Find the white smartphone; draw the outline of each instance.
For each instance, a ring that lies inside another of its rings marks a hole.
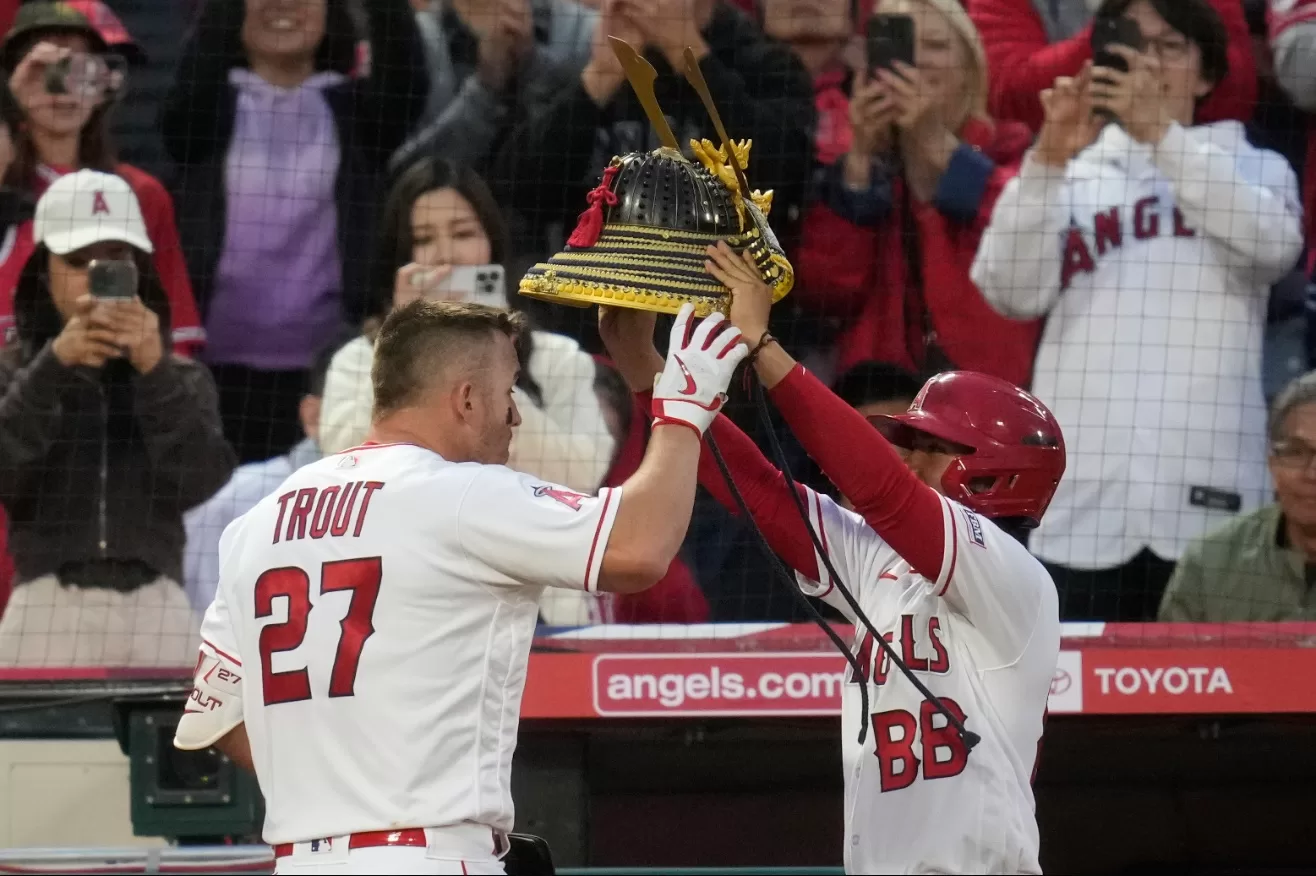
[[[455,266],[445,279],[427,292],[427,296],[444,300],[483,304],[503,308],[507,307],[505,283],[505,269],[501,264]]]

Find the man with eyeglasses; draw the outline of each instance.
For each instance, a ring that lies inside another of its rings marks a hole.
[[[1160,607],[1158,620],[1170,622],[1295,621],[1316,619],[1316,462],[1316,371],[1291,382],[1274,401],[1269,417],[1269,465],[1277,501],[1233,521],[1192,543],[1182,555]]]
[[[1103,0],[1097,18],[1112,22],[1117,39],[1076,77],[1059,79],[1041,95],[1047,121],[1016,176],[1003,190],[977,252],[971,275],[991,307],[1009,318],[1045,320],[1029,390],[1052,409],[1071,446],[1071,466],[1044,521],[1030,536],[1029,549],[1045,563],[1060,592],[1063,620],[1141,621],[1153,619],[1176,563],[1191,541],[1266,502],[1265,407],[1261,378],[1261,348],[1270,286],[1294,267],[1303,249],[1302,212],[1296,176],[1281,154],[1252,145],[1241,122],[1197,123],[1196,110],[1227,70],[1225,27],[1208,0]]]

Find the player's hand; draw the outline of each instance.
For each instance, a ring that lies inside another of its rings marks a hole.
[[[653,389],[654,376],[664,369],[664,361],[654,344],[656,313],[628,308],[599,305],[599,333],[607,352],[633,393]]]
[[[764,281],[758,268],[748,250],[737,255],[724,241],[706,249],[709,257],[704,264],[707,271],[729,289],[731,295],[730,316],[732,322],[750,345],[756,344],[768,330],[769,313],[772,305],[772,290]]]
[[[748,353],[740,334],[720,312],[712,314],[694,327],[694,306],[687,302],[681,309],[672,328],[668,356],[663,370],[655,381],[652,410],[656,425],[677,424],[690,427],[702,436],[726,401],[726,390],[738,364]]]

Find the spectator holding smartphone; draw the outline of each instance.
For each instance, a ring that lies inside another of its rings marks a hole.
[[[970,280],[969,273],[980,236],[997,197],[1029,144],[1028,130],[1016,123],[998,123],[987,115],[988,72],[982,42],[958,0],[883,0],[875,10],[900,25],[908,44],[896,48],[915,64],[898,61],[855,76],[850,104],[851,142],[848,152],[833,164],[825,187],[829,212],[805,227],[803,250],[812,276],[852,276],[862,269],[861,283],[814,284],[806,294],[827,300],[819,305],[843,317],[836,367],[840,373],[862,361],[880,360],[921,373],[960,369],[989,373],[1020,385],[1027,384],[1038,331],[1037,325],[1007,321],[994,313]],[[843,254],[828,246],[828,239],[851,239]],[[868,245],[854,242],[855,229],[862,229]],[[831,229],[840,223],[848,234]]]
[[[172,342],[177,352],[195,353],[204,339],[179,239],[172,199],[159,180],[135,167],[119,162],[108,137],[108,115],[123,88],[123,73],[106,62],[107,42],[81,13],[60,2],[30,2],[21,7],[13,27],[0,46],[0,61],[23,118],[14,137],[15,155],[4,182],[36,200],[54,180],[83,168],[119,175],[130,184],[141,207],[153,251],[154,267],[169,298]],[[34,249],[31,224],[21,224],[12,246],[0,251],[0,334],[8,335],[14,324],[13,294],[18,278]]]
[[[137,200],[126,180],[85,169],[56,180],[38,202],[33,228],[36,248],[22,272],[15,297],[18,341],[0,352],[0,498],[8,510],[17,584],[0,623],[0,666],[187,666],[195,659],[197,624],[182,587],[183,513],[221,488],[235,467],[234,455],[221,433],[214,385],[203,366],[168,352],[169,304],[151,259],[152,244]]]
[[[389,196],[381,226],[377,306],[366,334],[347,344],[333,359],[326,381],[319,436],[325,451],[332,454],[362,443],[369,429],[373,395],[370,377],[374,326],[392,309],[423,296],[471,301],[477,290],[448,283],[454,272],[473,266],[501,267],[507,248],[507,233],[498,207],[485,183],[474,172],[432,155],[411,166],[399,178]],[[610,467],[615,444],[595,390],[596,362],[571,339],[550,332],[532,331],[520,348],[522,368],[515,395],[522,420],[511,445],[510,467],[583,492],[594,493]],[[505,293],[479,302],[507,306]]]
[[[1260,371],[1268,286],[1291,269],[1302,251],[1302,215],[1294,173],[1282,156],[1250,145],[1241,122],[1193,126],[1195,106],[1225,74],[1225,26],[1207,0],[1105,0],[1098,15],[1136,21],[1145,51],[1112,44],[1113,66],[1087,67],[1075,78],[1061,78],[1041,96],[1047,117],[1037,143],[998,202],[972,273],[993,307],[1012,319],[1046,319],[1032,390],[1052,408],[1066,435],[1071,460],[1046,519],[1029,542],[1060,588],[1065,619],[1151,620],[1176,561],[1190,540],[1265,501],[1265,412]]]
[[[469,278],[472,266],[484,268],[486,273],[501,273],[509,236],[494,198],[480,176],[439,156],[428,156],[404,171],[391,190],[381,223],[375,316],[367,321],[365,334],[345,345],[333,359],[326,378],[321,407],[320,442],[325,453],[336,453],[363,443],[369,430],[374,397],[371,379],[374,333],[389,311],[422,297],[472,301],[499,306],[509,305],[504,290],[494,294],[454,281],[457,272]],[[512,439],[508,467],[584,493],[595,494],[612,466],[615,445],[603,404],[595,391],[597,364],[574,340],[558,334],[537,330],[524,333],[517,350],[522,366],[513,395],[522,420]],[[557,624],[579,624],[601,615],[597,595],[565,592],[544,596],[543,612]]]
[[[1037,132],[1042,124],[1044,114],[1037,95],[1060,77],[1074,77],[1092,56],[1091,44],[1094,0],[966,0],[969,12],[983,36],[992,72],[991,110],[998,118],[1021,121]],[[1231,119],[1245,122],[1250,120],[1258,91],[1251,40],[1242,0],[1209,0],[1225,26],[1220,50],[1228,56],[1227,69],[1208,95],[1204,95],[1196,117],[1203,122]]]

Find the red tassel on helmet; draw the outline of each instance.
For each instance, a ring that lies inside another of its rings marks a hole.
[[[605,169],[600,184],[586,195],[586,199],[590,205],[580,216],[577,226],[567,241],[567,245],[573,247],[593,247],[601,234],[604,222],[603,205],[614,206],[618,203],[618,196],[610,189],[620,165],[611,165]]]

